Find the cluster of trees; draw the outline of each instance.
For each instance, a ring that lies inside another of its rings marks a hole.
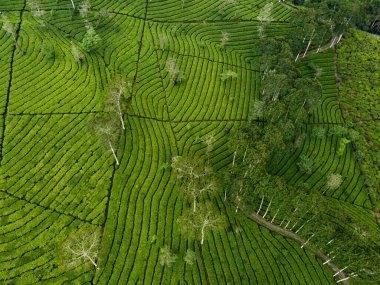
[[[255,48],[261,57],[260,67],[261,73],[260,99],[254,103],[251,116],[254,120],[241,127],[230,140],[230,148],[233,153],[232,162],[220,176],[224,190],[224,195],[236,212],[240,210],[248,214],[254,212],[275,223],[298,234],[306,240],[305,244],[326,252],[329,257],[344,270],[351,270],[350,278],[358,276],[365,280],[379,280],[380,276],[377,265],[380,260],[379,247],[374,241],[370,229],[357,220],[353,220],[348,213],[341,209],[336,210],[336,206],[322,195],[329,189],[336,189],[342,184],[343,178],[340,173],[330,173],[326,178],[326,187],[324,193],[317,193],[311,190],[308,185],[291,185],[280,177],[269,173],[270,166],[287,153],[295,151],[300,146],[305,135],[301,133],[301,126],[319,104],[322,92],[318,74],[313,78],[302,77],[295,64],[298,59],[305,56],[312,47],[320,47],[333,38],[329,45],[338,43],[349,20],[340,25],[321,17],[316,10],[296,11],[297,16],[292,23],[295,31],[291,39],[279,38],[267,38],[262,33],[262,38]],[[319,138],[333,135],[339,137],[337,155],[343,155],[348,143],[357,140],[359,134],[352,129],[341,126],[333,126],[327,131],[323,128],[315,128],[312,135]],[[313,160],[306,156],[301,156],[297,164],[302,173],[310,174],[313,170]],[[268,12],[262,11],[263,18],[267,17]]]
[[[160,249],[159,256],[160,265],[170,267],[174,264],[177,259],[177,255],[173,253],[169,247],[165,246]],[[188,265],[193,265],[196,260],[196,254],[193,250],[189,249],[188,248],[185,255],[183,258],[184,262]]]
[[[111,151],[118,166],[120,163],[117,156],[117,147],[121,131],[121,127],[125,131],[125,127],[123,117],[130,102],[132,91],[132,81],[121,78],[116,79],[107,94],[105,104],[105,114],[97,117],[90,122],[89,129],[97,138],[101,143],[105,150]],[[93,232],[90,232],[83,229],[80,229],[71,235],[63,245],[63,250],[64,258],[69,266],[76,267],[84,264],[91,263],[96,269],[100,269],[97,263],[100,243],[100,235],[97,231]]]
[[[107,98],[105,106],[106,115],[99,116],[92,121],[90,125],[90,130],[100,141],[103,145],[104,149],[111,151],[114,157],[116,164],[119,165],[119,161],[117,155],[117,146],[121,130],[120,125],[124,131],[125,128],[123,116],[127,110],[131,99],[132,91],[132,83],[129,79],[117,78],[107,94]]]
[[[294,56],[291,46],[284,39],[278,38],[263,38],[257,45],[258,52],[261,56],[260,68],[261,74],[261,98],[253,104],[251,117],[258,119],[262,119],[266,121],[265,127],[255,130],[256,136],[266,141],[267,149],[268,154],[274,154],[299,142],[296,138],[300,136],[299,129],[305,120],[320,103],[322,88],[318,78],[303,78],[294,63]]]
[[[352,276],[359,277],[363,280],[380,281],[380,273],[378,269],[380,247],[374,238],[375,233],[359,219],[354,217],[343,208],[337,208],[337,204],[320,193],[312,190],[308,185],[299,184],[293,185],[286,182],[283,178],[269,173],[263,163],[269,163],[271,152],[267,150],[266,143],[258,137],[257,131],[263,132],[262,128],[258,129],[255,123],[251,123],[240,130],[231,140],[232,149],[235,150],[232,162],[220,176],[225,193],[225,199],[236,212],[241,211],[249,216],[254,212],[267,220],[293,232],[300,236],[306,241],[302,247],[308,247],[316,251],[323,251],[329,258],[329,262],[334,263],[346,271],[351,271]],[[340,186],[342,182],[342,176],[332,172],[326,179],[326,189],[334,189]]]
[[[201,246],[203,245],[207,232],[211,230],[219,230],[223,228],[224,222],[223,216],[217,213],[219,212],[210,201],[211,197],[216,194],[219,188],[214,174],[211,169],[204,164],[201,159],[193,158],[192,159],[177,156],[172,158],[172,167],[178,179],[181,180],[181,189],[186,197],[188,197],[193,205],[178,219],[178,223],[180,224],[183,231],[185,233],[200,239]],[[208,136],[205,140],[207,147],[207,156],[208,158],[212,148],[213,139]]]
[[[293,4],[307,6],[309,11],[316,13],[324,20],[330,20],[338,27],[345,27],[347,20],[349,21],[351,26],[355,26],[362,30],[373,33],[380,34],[380,0],[292,0]]]
[[[104,19],[108,16],[108,12],[102,10],[95,13],[91,11],[91,4],[90,0],[86,0],[82,1],[80,5],[76,7],[73,0],[71,1],[73,8],[73,16],[79,13],[79,14],[83,19],[85,25],[86,31],[81,44],[81,48],[87,52],[91,52],[95,50],[99,45],[101,41],[101,37],[96,32],[95,28],[98,27],[103,23]],[[46,27],[46,18],[45,20],[46,11],[42,8],[40,0],[27,0],[28,7],[37,21],[40,22],[41,26]],[[78,62],[82,62],[83,58],[80,53],[79,48],[73,44],[73,56]],[[90,21],[90,17],[95,17],[95,21]],[[51,16],[53,13],[53,9],[50,14]],[[95,23],[95,27],[93,25],[91,22]],[[14,37],[14,30],[12,34]]]

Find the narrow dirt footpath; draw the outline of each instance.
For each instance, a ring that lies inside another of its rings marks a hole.
[[[304,244],[306,242],[293,232],[271,223],[263,218],[259,215],[254,213],[249,216],[250,219],[262,226],[285,237],[292,239],[300,245]],[[313,249],[309,247],[309,249],[313,252],[316,257],[320,259],[324,262],[329,260],[330,258],[321,252]],[[334,274],[340,271],[340,269],[336,266],[330,262],[329,261],[326,265],[332,270]],[[343,279],[347,277],[343,271],[336,275],[340,278],[338,279]],[[349,284],[348,280],[340,282],[343,284]]]

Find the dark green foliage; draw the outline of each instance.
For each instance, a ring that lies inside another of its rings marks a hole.
[[[362,30],[376,33],[380,33],[378,16],[380,12],[380,0],[308,0],[302,1],[294,0],[293,2],[298,5],[304,5],[310,8],[316,9],[317,13],[324,16],[327,20],[329,18],[333,19],[335,25],[335,29],[338,33],[342,33],[347,27],[347,19],[351,20],[349,24],[357,27]]]
[[[87,30],[85,35],[82,41],[82,46],[85,51],[90,52],[96,49],[99,44],[101,41],[101,39],[99,35],[98,35],[93,27],[89,27]]]
[[[162,266],[172,267],[177,258],[177,256],[173,253],[171,251],[169,247],[167,246],[165,246],[160,249],[159,259]]]
[[[321,139],[326,136],[326,131],[324,127],[315,127],[314,129],[313,127],[312,136],[319,138],[320,139]]]
[[[311,174],[312,172],[314,163],[312,159],[311,159],[305,155],[301,155],[297,164],[299,168],[299,170],[303,173],[307,174]]]
[[[351,127],[348,131],[347,137],[354,143],[355,151],[355,158],[360,161],[361,168],[362,172],[365,176],[365,182],[371,197],[373,205],[376,210],[380,209],[379,189],[380,181],[380,161],[378,158],[380,143],[379,133],[380,131],[380,125],[378,121],[377,122],[380,105],[377,99],[380,87],[378,79],[379,69],[378,58],[379,60],[379,54],[378,50],[379,40],[372,35],[361,32],[350,30],[345,36],[345,41],[339,48],[339,67],[342,79],[340,90],[343,113],[347,121],[350,123]]]

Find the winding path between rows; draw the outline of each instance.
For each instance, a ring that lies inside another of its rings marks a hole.
[[[283,228],[277,225],[273,224],[266,220],[261,216],[255,213],[254,213],[250,215],[249,214],[249,218],[258,224],[265,227],[266,228],[273,232],[280,234],[285,237],[293,240],[299,244],[299,245],[303,245],[305,242],[303,239],[293,232],[289,230]],[[309,248],[317,258],[321,259],[324,262],[328,261],[330,258],[323,253],[314,249],[309,247]],[[341,269],[337,267],[337,266],[330,262],[329,261],[326,265],[332,270],[334,274],[340,271]],[[341,279],[347,278],[347,276],[343,271],[336,275]],[[343,284],[349,284],[349,282],[350,281],[346,280],[341,282]]]

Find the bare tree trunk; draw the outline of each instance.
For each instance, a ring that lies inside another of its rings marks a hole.
[[[277,210],[276,214],[274,216],[271,221],[271,223],[273,223],[276,217],[279,212],[279,210]]]
[[[272,198],[264,214],[263,218],[265,218],[265,217],[267,214],[271,205],[273,199]]]
[[[73,0],[71,0],[72,5],[74,10],[75,10],[75,5]]]
[[[346,269],[349,267],[347,266],[345,267],[334,274],[333,277],[337,276],[338,275]]]
[[[122,126],[123,130],[125,130],[125,126],[123,121],[123,117],[121,113],[120,115],[120,119]]]
[[[119,162],[113,147],[111,143],[109,141],[109,145],[114,157],[116,161],[116,164],[119,165]]]
[[[337,42],[337,44],[341,41],[343,34],[341,34],[338,39]]]
[[[244,164],[245,160],[247,152],[247,148],[246,148],[243,158],[243,162]]]
[[[306,224],[312,220],[315,216],[313,216],[313,217],[305,222],[295,233],[298,233]]]
[[[201,245],[203,245],[204,241],[204,234],[205,224],[203,224],[201,232],[201,237],[202,235],[201,241]]]
[[[194,196],[193,199],[193,212],[196,212],[196,196]]]
[[[303,247],[306,246],[311,239],[314,235],[314,234],[301,246],[301,248],[305,248]]]
[[[11,34],[14,40],[15,45],[17,49],[23,53],[17,42],[17,40],[13,32],[12,34]]]
[[[354,274],[350,276],[339,280],[336,282],[339,283],[345,281],[353,277],[356,277],[357,275],[358,274]]]
[[[325,265],[335,258],[335,256],[333,256],[333,257],[323,263],[323,265]]]
[[[233,160],[233,164],[232,164],[234,167],[236,155],[236,151],[235,150]]]
[[[90,256],[86,255],[86,256],[96,268],[98,271],[99,268],[92,258]]]
[[[226,201],[227,191],[226,189],[224,192],[224,201]]]
[[[303,55],[303,59],[305,57],[308,51],[311,44],[311,40],[312,42],[311,38],[308,43],[307,47]]]
[[[335,44],[336,38],[335,35],[330,46],[331,49]]]
[[[265,195],[264,197],[263,195],[262,200],[260,206],[257,212],[258,215],[262,207],[264,200]]]

